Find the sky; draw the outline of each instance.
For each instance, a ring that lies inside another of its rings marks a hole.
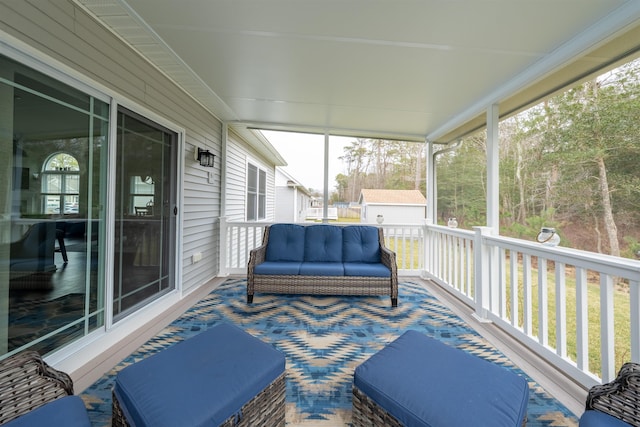
[[[283,168],[296,180],[307,188],[322,192],[324,188],[323,170],[324,166],[324,135],[269,131],[261,131],[267,139],[275,148],[289,165]],[[346,173],[347,167],[337,158],[344,154],[343,148],[351,143],[356,138],[330,136],[329,163],[329,192],[335,191],[335,176],[341,173]]]

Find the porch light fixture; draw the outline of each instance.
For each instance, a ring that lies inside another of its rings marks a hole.
[[[196,159],[200,164],[201,166],[208,167],[214,167],[214,163],[215,155],[208,150],[200,149],[202,148],[197,148],[196,155]]]
[[[537,237],[537,241],[542,244],[548,246],[557,246],[560,241],[560,237],[556,232],[555,228],[546,227],[542,227]]]

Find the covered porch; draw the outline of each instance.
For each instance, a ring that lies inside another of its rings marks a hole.
[[[245,207],[248,188],[244,175],[264,173],[267,182],[282,159],[262,136],[262,130],[320,134],[325,142],[324,166],[324,220],[328,220],[330,138],[336,136],[388,139],[426,144],[427,214],[423,225],[382,224],[389,248],[397,252],[400,277],[423,286],[579,417],[588,387],[612,380],[623,361],[640,362],[640,262],[500,236],[498,123],[562,90],[637,57],[640,52],[640,3],[633,0],[580,0],[532,2],[495,1],[351,2],[237,1],[152,2],[141,0],[52,0],[44,3],[1,1],[0,50],[12,61],[96,96],[104,107],[105,135],[97,146],[106,151],[100,172],[101,200],[94,200],[101,226],[100,260],[84,269],[100,271],[98,284],[101,324],[47,359],[73,375],[78,390],[84,390],[226,280],[245,277],[249,251],[260,244],[264,227],[273,222],[274,193],[265,189],[265,213],[258,221],[250,221]],[[172,207],[166,211],[174,226],[167,256],[172,287],[165,294],[118,317],[113,315],[113,256],[115,241],[114,156],[118,129],[113,117],[131,111],[169,129],[176,136],[166,168],[172,171]],[[486,131],[486,225],[467,230],[437,225],[437,178],[434,165],[436,145],[447,149],[474,132]],[[7,132],[2,147],[9,154],[14,146],[14,132]],[[2,99],[11,111],[20,98],[8,91]],[[216,155],[205,165],[193,159],[201,151]],[[6,196],[5,218],[20,213]],[[32,84],[4,77],[14,88]],[[628,292],[615,292],[620,282]],[[18,190],[7,184],[6,194]]]
[[[637,55],[640,30],[640,6],[633,2],[572,2],[548,5],[467,2],[456,9],[430,1],[407,12],[388,5],[373,9],[365,3],[304,9],[284,2],[275,6],[249,2],[217,10],[203,5],[188,12],[175,5],[152,6],[140,1],[104,3],[80,1],[88,10],[181,85],[222,120],[221,157],[226,157],[228,131],[281,130],[325,135],[324,206],[328,209],[329,182],[328,169],[329,141],[332,135],[394,139],[427,144],[427,217],[424,225],[383,224],[389,246],[398,253],[400,275],[423,279],[427,286],[466,316],[471,325],[491,335],[512,355],[535,371],[575,413],[580,413],[588,387],[614,378],[622,360],[640,361],[640,266],[639,262],[499,236],[498,123],[564,88],[591,77]],[[484,128],[487,134],[487,224],[469,231],[436,225],[437,191],[434,158],[435,145],[451,146],[461,138]],[[219,277],[245,274],[249,251],[260,244],[266,222],[229,221],[224,186],[230,171],[222,164],[218,253]],[[619,281],[629,284],[629,298],[622,303],[614,298],[614,288]],[[627,312],[624,325],[615,325],[615,310]],[[629,336],[627,348],[616,348],[620,332]]]

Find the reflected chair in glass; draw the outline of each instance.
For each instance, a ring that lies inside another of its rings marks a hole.
[[[54,261],[55,244],[57,237],[56,222],[40,222],[32,225],[21,239],[11,244],[10,249],[10,273],[12,289],[50,289],[52,285],[50,280],[57,267]]]

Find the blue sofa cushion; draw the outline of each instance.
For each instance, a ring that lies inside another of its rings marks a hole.
[[[527,381],[511,371],[455,348],[449,346],[416,331],[409,330],[356,368],[354,378],[355,386],[384,409],[406,426],[436,426],[459,427],[467,426],[508,427],[520,427],[526,414],[529,392]]]
[[[303,261],[304,253],[305,227],[295,224],[272,224],[269,229],[269,235],[265,258],[266,261],[295,261],[299,262]]]
[[[579,427],[630,427],[631,425],[619,419],[599,411],[595,410],[588,410],[583,413],[580,419],[579,423]]]
[[[377,228],[372,226],[345,226],[343,229],[343,246],[344,262],[361,263],[378,263],[381,261],[380,254],[380,247]]]
[[[179,426],[218,426],[234,414],[240,416],[239,409],[283,373],[285,368],[285,357],[281,352],[233,325],[223,323],[127,367],[117,374],[114,391],[129,423],[136,426],[170,427]]]
[[[352,276],[375,277],[391,277],[391,270],[381,263],[352,263],[344,262],[344,272],[345,276]]]
[[[282,261],[280,262],[266,261],[262,263],[255,266],[254,270],[254,274],[265,275],[297,275],[299,274],[301,262]]]
[[[306,227],[304,242],[304,261],[309,262],[342,262],[342,227],[326,225],[312,225]]]
[[[25,414],[5,424],[3,427],[92,427],[83,400],[77,394],[56,399]]]
[[[344,270],[342,262],[303,262],[300,267],[300,275],[315,276],[344,276]]]

